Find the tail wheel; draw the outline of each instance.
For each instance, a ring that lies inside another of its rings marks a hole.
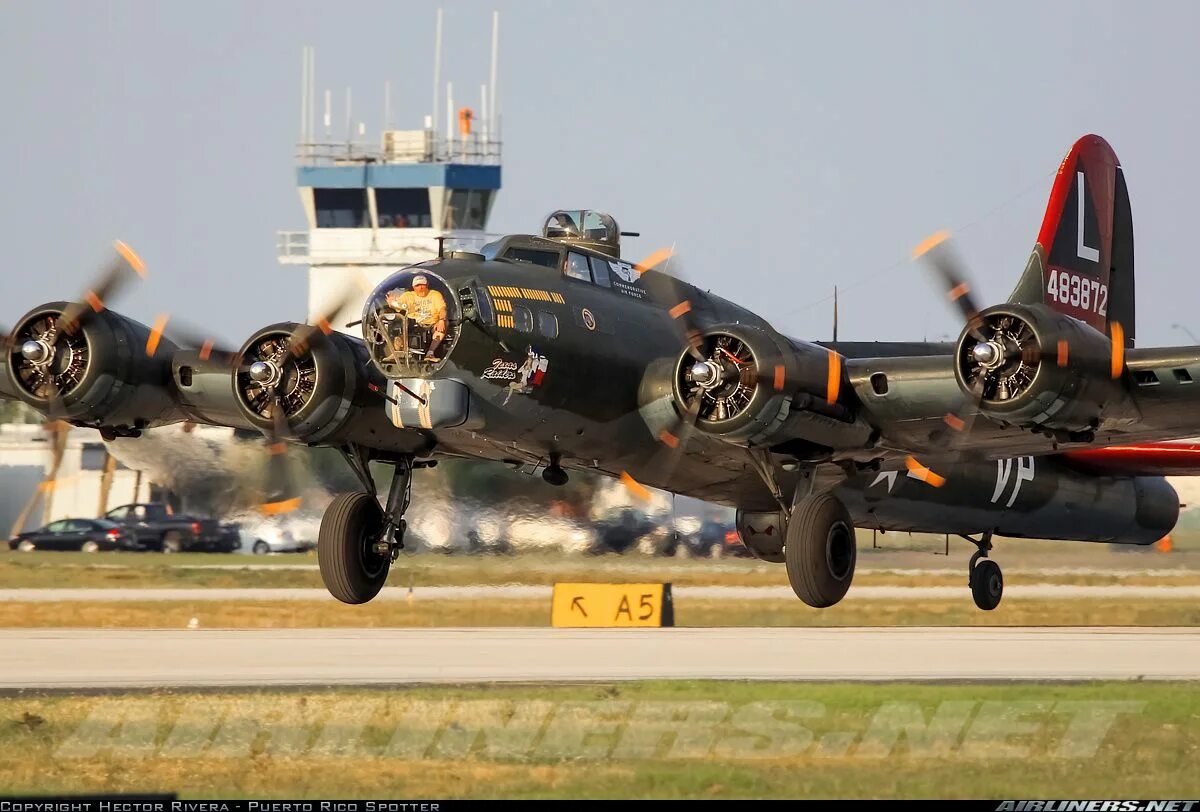
[[[1003,578],[1001,570],[997,563],[989,559],[980,559],[972,569],[970,575],[970,586],[974,600],[978,608],[986,611],[995,610],[1001,601],[1003,590]]]
[[[788,525],[784,557],[790,585],[803,602],[815,608],[824,608],[835,605],[844,597],[852,582],[856,561],[856,540],[854,527],[846,507],[833,494],[821,493],[801,500],[795,507]]]
[[[367,602],[376,596],[385,583],[390,567],[390,556],[376,553],[373,546],[379,541],[384,528],[384,516],[375,497],[365,492],[340,494],[327,508],[322,519],[317,546],[319,567],[324,585],[334,597],[347,604],[359,604]]]

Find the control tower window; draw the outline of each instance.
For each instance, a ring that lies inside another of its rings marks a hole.
[[[376,188],[375,193],[379,228],[427,228],[432,227],[429,193],[427,189],[415,188]]]
[[[354,189],[313,189],[317,228],[349,228],[370,227],[369,215],[365,188]]]
[[[480,230],[484,228],[491,190],[474,190],[452,189],[447,199],[444,215],[443,229],[465,229]]]

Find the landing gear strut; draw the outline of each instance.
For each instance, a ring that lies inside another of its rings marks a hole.
[[[978,547],[977,552],[972,555],[969,564],[969,584],[973,598],[978,608],[987,611],[995,609],[1001,601],[1003,592],[1003,577],[999,565],[987,556],[992,547],[993,531],[988,530],[977,540],[964,535]]]
[[[414,468],[434,465],[434,461],[416,462],[407,455],[396,460],[386,503],[380,506],[366,451],[359,448],[346,448],[342,452],[366,490],[338,495],[327,509],[322,519],[318,542],[318,561],[323,582],[333,596],[344,603],[361,604],[374,598],[385,583],[390,567],[403,547],[406,524],[404,516],[411,499],[412,472]]]

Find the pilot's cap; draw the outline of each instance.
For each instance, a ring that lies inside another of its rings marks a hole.
[[[419,274],[413,277],[412,284],[415,287],[419,285],[424,285],[428,286],[428,280],[426,276]]]

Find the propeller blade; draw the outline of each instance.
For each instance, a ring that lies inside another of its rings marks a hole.
[[[912,258],[922,260],[935,271],[949,301],[956,306],[968,325],[975,321],[980,309],[976,303],[968,278],[965,265],[951,243],[948,231],[939,231],[921,242],[914,250]]]
[[[936,473],[922,464],[914,456],[908,456],[905,462],[910,475],[919,480],[936,488],[942,487],[946,481],[944,477]]]
[[[1116,380],[1122,376],[1125,366],[1125,342],[1123,326],[1118,322],[1114,321],[1110,323],[1111,351],[1110,372],[1112,379]]]
[[[238,362],[237,350],[223,343],[214,337],[212,333],[177,317],[164,314],[158,318],[164,319],[164,326],[169,320],[170,330],[166,333],[178,347],[195,350],[202,361],[207,361],[213,358],[225,361],[232,365]]]
[[[649,502],[652,498],[652,494],[650,490],[638,482],[627,472],[622,471],[620,481],[627,491],[636,498],[641,501]]]
[[[308,343],[317,332],[328,336],[335,330],[333,323],[339,313],[355,300],[364,300],[371,292],[370,286],[362,273],[356,271],[353,277],[342,286],[333,297],[326,302],[319,310],[310,315],[308,322],[297,326],[291,336],[293,353],[298,355],[304,351]]]
[[[276,394],[272,402],[271,428],[265,432],[266,448],[268,454],[266,475],[265,498],[259,509],[266,515],[278,515],[294,511],[302,505],[288,452],[288,445],[285,439],[289,432],[286,413],[280,396]]]
[[[64,329],[71,333],[89,312],[102,312],[116,296],[122,287],[134,278],[144,278],[146,274],[146,266],[142,259],[125,243],[118,240],[113,245],[117,256],[107,264],[79,300],[71,303],[64,309],[61,319]]]

